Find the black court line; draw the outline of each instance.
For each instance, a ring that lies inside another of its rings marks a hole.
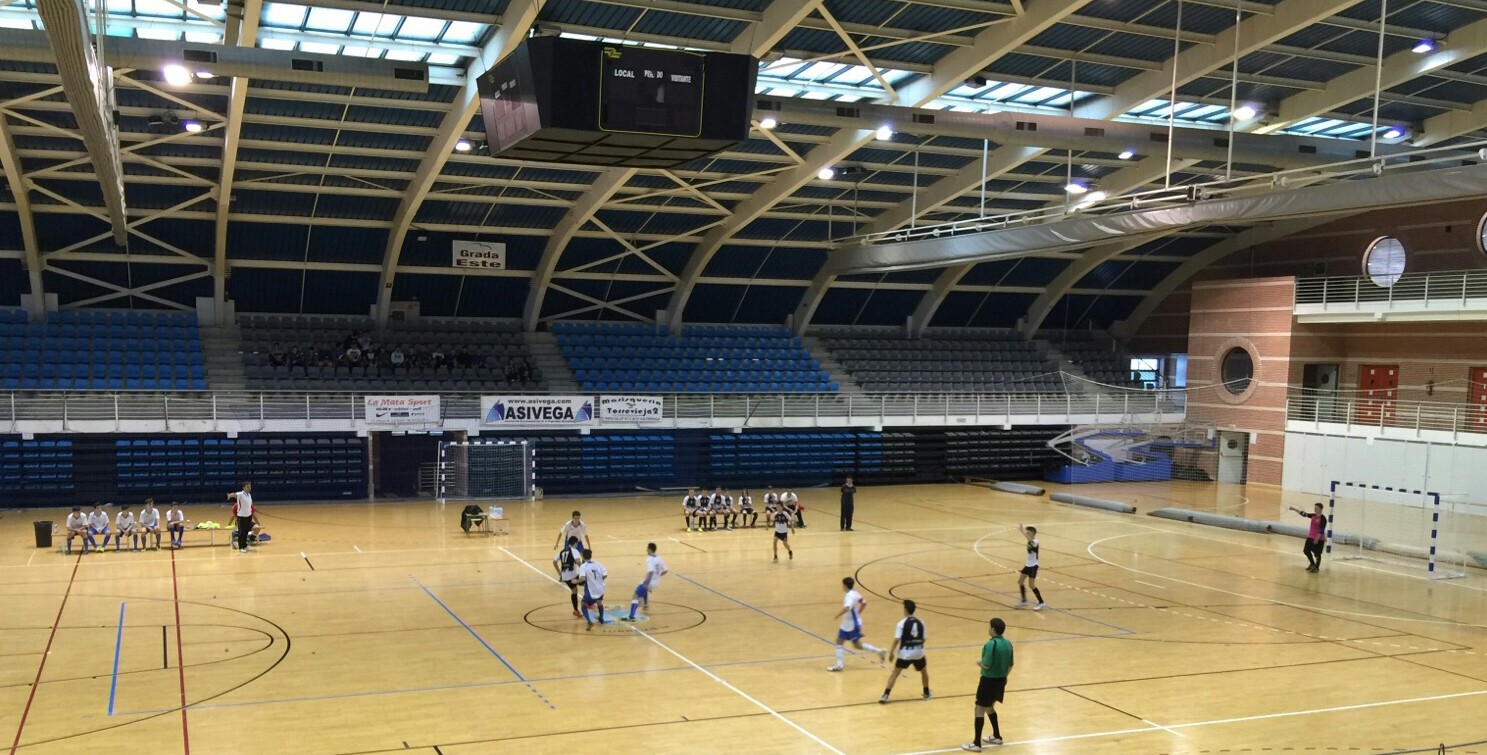
[[[312,571],[316,570],[313,564],[307,556],[303,556],[306,563]]]
[[[1140,716],[1112,705],[1074,691],[1063,686],[1057,688],[1066,693],[1096,704],[1115,712],[1139,721],[1145,721]]]
[[[683,545],[699,552],[707,553],[707,551],[690,543],[672,538],[672,541],[680,545]]]
[[[169,669],[169,657],[168,636],[167,627],[164,625],[161,625],[162,633],[163,669]]]

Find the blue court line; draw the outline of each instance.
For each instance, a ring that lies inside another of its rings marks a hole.
[[[125,603],[121,601],[120,608],[116,644],[108,706],[108,715],[113,716],[114,714],[117,686],[119,672],[122,642],[122,630],[124,625]]]
[[[552,709],[556,709],[554,705],[539,691],[497,651],[482,637],[428,588],[418,581],[416,577],[409,575],[411,579],[432,599],[442,608],[472,636],[492,655],[499,661],[523,684]]]
[[[806,629],[757,607],[707,586],[688,577],[680,574],[675,574],[676,577],[732,602],[761,614],[829,645],[836,645],[834,641],[816,634]]]
[[[903,565],[949,580],[962,583],[978,589],[1011,599],[1013,595],[971,582],[963,578],[954,577],[912,564],[903,563]],[[1066,609],[1051,608],[1050,610],[1116,630],[1120,635],[1111,636],[1121,636],[1135,634],[1135,631],[1095,619],[1076,614]]]

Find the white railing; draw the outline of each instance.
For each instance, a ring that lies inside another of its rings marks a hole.
[[[597,421],[589,426],[597,428],[641,428],[716,427],[721,428],[911,425],[1071,424],[1095,422],[1182,421],[1183,409],[1161,393],[1130,392],[1124,395],[1078,394],[682,394],[666,394],[662,420],[648,423]],[[0,393],[0,433],[115,432],[246,432],[343,431],[392,428],[366,423],[364,417],[364,394],[323,392],[209,392],[187,393],[130,392],[28,393]],[[482,424],[480,394],[446,394],[441,397],[442,423],[415,429],[499,430]]]
[[[1342,276],[1307,278],[1298,279],[1295,287],[1294,304],[1298,307],[1305,305],[1357,305],[1402,302],[1424,302],[1459,303],[1464,306],[1472,299],[1487,299],[1487,270],[1468,270],[1411,274],[1405,274],[1390,287],[1379,286],[1366,276]],[[1336,307],[1329,307],[1329,311],[1336,311]]]
[[[1339,397],[1294,395],[1287,398],[1286,414],[1288,422],[1339,425],[1351,430],[1382,430],[1387,428],[1417,431],[1487,434],[1487,412],[1472,405],[1361,398],[1355,396]]]
[[[1256,175],[1252,174],[1160,189],[1143,190],[1094,199],[1074,196],[1068,204],[978,217],[945,223],[922,225],[876,233],[855,235],[833,240],[838,245],[859,246],[920,240],[949,236],[988,232],[1040,224],[1065,218],[1074,213],[1085,215],[1187,205],[1197,201],[1243,196],[1372,176],[1403,170],[1411,171],[1459,167],[1463,159],[1478,159],[1480,150],[1487,150],[1487,139],[1462,144],[1422,149]]]

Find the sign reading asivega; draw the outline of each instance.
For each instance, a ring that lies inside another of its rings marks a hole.
[[[594,419],[594,406],[592,397],[582,396],[483,396],[481,400],[482,424],[487,425],[579,425],[592,423]]]

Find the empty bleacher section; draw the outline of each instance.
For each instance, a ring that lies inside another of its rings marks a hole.
[[[0,311],[0,387],[10,390],[200,390],[207,387],[201,344],[193,314],[126,311],[64,311],[51,313],[47,323],[29,323],[23,310]]]
[[[1089,379],[1099,383],[1126,388],[1142,388],[1142,383],[1134,378],[1129,357],[1115,348],[1113,344],[1101,344],[1092,333],[1081,331],[1066,331],[1046,336],[1065,357]]]
[[[240,315],[245,380],[249,389],[418,392],[539,391],[547,389],[540,369],[534,364],[518,322],[484,321],[394,323],[378,332],[372,319],[325,316],[258,315]]]
[[[688,326],[681,336],[673,336],[643,325],[554,322],[554,334],[581,387],[586,391],[691,392],[754,393],[835,392],[839,390],[806,348],[783,327]]]
[[[632,493],[638,489],[654,490],[719,486],[751,490],[760,496],[764,487],[812,487],[838,483],[849,473],[862,485],[940,481],[968,476],[1007,479],[1038,479],[1051,454],[1045,443],[1063,427],[1020,429],[948,430],[928,428],[888,432],[802,431],[724,433],[708,430],[685,430],[666,433],[646,432],[501,434],[505,437],[526,437],[535,443],[536,484],[551,495]]]
[[[226,494],[246,479],[255,482],[254,497],[261,501],[351,499],[364,498],[367,492],[365,441],[352,435],[245,434],[235,438],[213,435],[161,435],[145,436],[92,434],[29,440],[12,437],[0,441],[0,506],[30,506],[48,504],[85,504],[95,501],[138,504],[144,497],[224,506]],[[228,516],[224,508],[218,520]],[[215,518],[210,513],[197,518]]]
[[[816,335],[865,392],[1043,393],[1063,391],[1064,387],[1057,368],[1038,347],[1014,334],[987,331],[956,334],[935,334],[927,338],[907,339],[901,329],[821,328]]]

